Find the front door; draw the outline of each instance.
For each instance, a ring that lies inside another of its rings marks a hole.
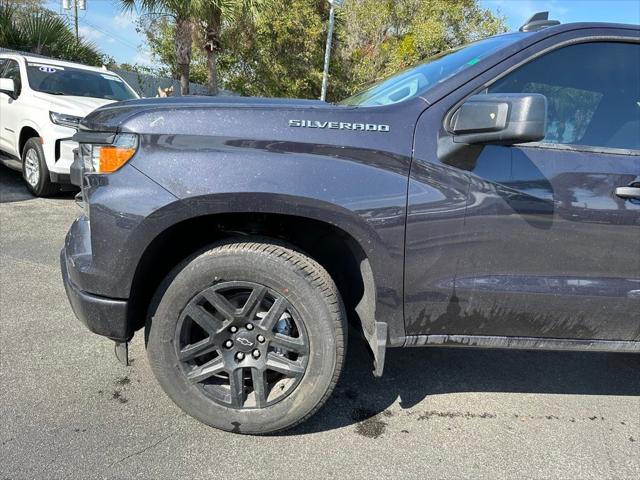
[[[14,82],[14,98],[4,93],[0,93],[0,149],[8,153],[15,155],[19,157],[22,153],[18,151],[18,131],[18,110],[20,107],[19,102],[22,86],[19,64],[14,60],[8,60],[1,73],[4,78],[11,78]]]
[[[454,305],[450,306],[454,314],[450,334],[617,340],[640,340],[640,199],[631,197],[620,187],[640,187],[640,62],[640,43],[603,41],[564,46],[543,55],[518,68],[489,86],[488,93],[542,93],[548,100],[547,135],[541,143],[512,147],[485,147],[470,174],[469,193],[464,225],[464,253],[456,269]]]

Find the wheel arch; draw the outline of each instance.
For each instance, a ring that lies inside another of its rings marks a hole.
[[[128,320],[132,333],[144,326],[152,296],[166,275],[185,258],[197,251],[215,242],[233,238],[241,239],[251,236],[270,238],[289,244],[310,256],[327,270],[336,284],[345,304],[348,313],[369,344],[374,357],[376,372],[382,373],[387,332],[386,323],[376,322],[376,282],[371,260],[362,243],[354,234],[341,227],[323,220],[287,213],[245,212],[215,213],[187,218],[164,229],[152,239],[144,250],[136,267],[131,286]]]
[[[31,138],[36,137],[41,137],[36,128],[36,127],[30,124],[22,126],[19,133],[18,140],[18,145],[17,143],[18,148],[17,152],[19,157],[22,158],[22,153],[25,145],[27,141]]]

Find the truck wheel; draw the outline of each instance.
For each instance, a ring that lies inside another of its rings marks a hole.
[[[22,169],[23,177],[29,190],[36,196],[40,197],[52,195],[59,191],[59,185],[51,182],[43,150],[38,137],[31,137],[25,144],[22,154]]]
[[[190,257],[173,271],[157,292],[147,324],[147,351],[152,369],[161,386],[173,401],[188,414],[213,427],[238,433],[261,434],[283,430],[303,421],[317,411],[330,395],[340,374],[346,347],[346,317],[343,304],[333,280],[321,266],[303,253],[269,240],[256,239],[239,242],[225,242]]]

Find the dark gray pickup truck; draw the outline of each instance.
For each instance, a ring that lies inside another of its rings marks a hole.
[[[387,347],[446,346],[640,352],[640,27],[632,25],[586,24],[557,25],[540,17],[519,32],[488,38],[434,58],[334,105],[316,101],[237,98],[179,98],[128,101],[103,107],[86,116],[75,138],[80,144],[72,175],[81,188],[84,212],[70,228],[61,258],[64,281],[75,314],[94,332],[117,341],[117,353],[126,360],[126,344],[143,327],[150,364],[164,390],[184,411],[211,426],[240,433],[265,433],[285,429],[311,416],[329,396],[344,364],[348,321],[369,342],[375,374],[381,376]]]

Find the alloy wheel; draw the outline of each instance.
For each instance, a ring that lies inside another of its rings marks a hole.
[[[40,178],[40,164],[38,154],[35,149],[31,148],[27,150],[25,157],[24,166],[25,178],[29,185],[34,188],[38,185]]]
[[[177,325],[175,342],[178,361],[183,374],[211,400],[223,406],[239,409],[262,408],[272,405],[282,400],[294,390],[304,375],[308,361],[309,343],[305,328],[298,314],[285,296],[263,285],[251,282],[224,282],[208,288],[196,295],[188,304],[182,312]]]

